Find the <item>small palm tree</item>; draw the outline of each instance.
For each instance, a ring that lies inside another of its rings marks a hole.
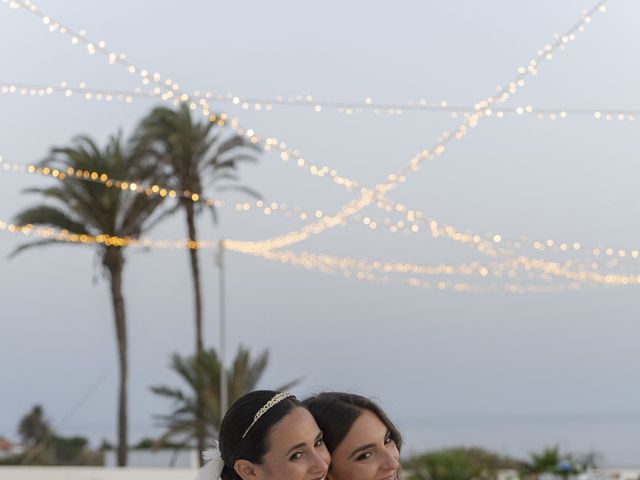
[[[16,217],[16,223],[23,225],[29,224],[49,226],[66,230],[73,234],[95,236],[102,234],[121,237],[137,238],[151,226],[158,215],[162,198],[136,194],[117,188],[106,188],[101,184],[84,181],[68,175],[63,182],[51,187],[30,189],[29,192],[39,194],[48,202],[20,212]],[[104,173],[113,179],[154,183],[160,181],[158,169],[155,163],[132,153],[135,149],[124,147],[119,135],[111,138],[105,148],[101,149],[88,137],[77,137],[69,148],[53,148],[49,158],[42,164],[65,173],[69,169]],[[127,459],[127,380],[128,370],[126,317],[123,291],[124,247],[94,243],[105,272],[109,279],[117,341],[119,368],[118,433],[118,465],[125,466]],[[17,248],[13,254],[33,247],[61,243],[54,239],[45,239],[25,244]]]
[[[39,405],[35,405],[30,412],[21,418],[18,427],[18,433],[23,443],[31,446],[37,443],[46,441],[52,434],[52,429],[48,421],[45,417],[43,408]]]
[[[532,473],[553,473],[557,471],[558,466],[561,462],[562,458],[560,452],[559,446],[554,446],[552,447],[547,447],[540,453],[530,453],[531,460],[528,466],[528,470]]]
[[[204,437],[211,439],[217,436],[221,420],[220,389],[221,364],[215,349],[209,349],[197,355],[184,358],[177,354],[172,357],[171,367],[189,387],[187,391],[167,386],[151,386],[152,391],[173,401],[174,408],[170,415],[158,415],[157,418],[165,431],[156,443],[160,446],[169,440],[183,446],[189,445],[193,441],[198,442],[204,427]],[[240,346],[227,376],[229,397],[231,403],[246,393],[255,389],[268,364],[268,352],[264,351],[253,359],[248,349]],[[286,390],[298,383],[299,379],[280,387],[279,390]]]

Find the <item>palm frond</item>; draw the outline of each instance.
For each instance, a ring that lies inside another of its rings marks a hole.
[[[165,430],[161,439],[164,440],[182,435],[195,440],[203,421],[209,435],[214,435],[220,424],[220,379],[221,367],[220,360],[215,349],[209,349],[196,356],[182,357],[176,354],[172,356],[171,367],[188,387],[188,391],[170,387],[152,387],[153,392],[175,401],[171,413],[155,417]],[[240,346],[228,371],[229,401],[233,402],[246,393],[255,389],[268,364],[268,351],[264,351],[254,357],[248,348]],[[289,389],[298,383],[300,379],[284,384],[281,389]]]
[[[38,240],[26,243],[19,246],[12,250],[8,256],[9,259],[13,258],[19,254],[29,249],[43,246],[56,244],[65,245],[70,245],[66,242],[52,239],[46,239],[42,240]]]
[[[214,176],[212,180],[212,184],[214,184],[222,180],[234,181],[238,181],[238,177],[237,174],[231,171],[225,171],[224,173],[220,173]]]
[[[72,233],[79,234],[87,234],[89,233],[84,225],[75,219],[67,212],[55,207],[46,205],[39,205],[24,210],[17,214],[14,221],[19,225],[44,225],[66,230]]]
[[[282,385],[278,386],[275,390],[280,391],[288,391],[290,390],[294,387],[298,385],[303,381],[304,377],[299,377],[295,379]]]
[[[216,164],[222,164],[225,162],[232,161],[237,157],[242,157],[244,161],[256,161],[259,148],[244,137],[238,135],[234,135],[229,138],[218,143],[207,162],[213,166],[214,168]]]
[[[241,192],[246,194],[254,198],[258,199],[262,199],[262,196],[255,190],[251,188],[246,186],[236,185],[224,185],[226,186],[221,186],[216,189],[221,192],[226,191]]]
[[[73,197],[71,193],[68,189],[62,188],[58,186],[52,187],[39,187],[27,188],[22,190],[23,193],[32,194],[39,194],[44,197],[53,199],[59,201],[62,205],[67,205],[73,202]]]
[[[185,394],[180,390],[176,388],[172,388],[165,386],[153,386],[149,389],[154,393],[162,396],[169,397],[178,401],[182,401],[186,400]]]

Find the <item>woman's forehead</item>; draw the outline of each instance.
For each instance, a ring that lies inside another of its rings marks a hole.
[[[345,437],[336,450],[346,454],[350,453],[352,449],[368,444],[373,444],[383,441],[388,431],[387,427],[376,414],[365,408],[360,416],[356,419]]]
[[[270,433],[270,445],[275,448],[289,447],[294,442],[304,442],[312,440],[317,436],[320,431],[312,415],[305,408],[297,407],[292,410],[273,426]]]
[[[365,408],[362,413],[355,421],[349,433],[353,432],[363,434],[371,433],[374,434],[382,432],[384,435],[388,429],[386,425],[382,421],[375,413]]]

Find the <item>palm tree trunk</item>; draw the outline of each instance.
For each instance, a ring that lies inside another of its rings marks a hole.
[[[198,254],[198,250],[194,248],[188,249],[189,255],[194,293],[195,315],[196,349],[196,353],[199,354],[203,351],[203,329],[202,306],[201,281],[200,275]],[[197,235],[196,231],[194,206],[191,201],[185,201],[189,241],[197,242]]]
[[[107,247],[108,249],[104,259],[104,263],[110,275],[110,284],[115,323],[119,365],[118,425],[117,466],[122,467],[127,465],[127,432],[128,428],[127,411],[127,386],[128,370],[126,317],[124,299],[122,291],[122,283],[124,260],[121,248],[115,247]]]
[[[195,313],[196,351],[196,359],[198,363],[204,349],[203,344],[203,329],[202,306],[201,283],[198,254],[197,248],[188,248],[194,291]],[[204,452],[206,445],[206,429],[204,415],[204,403],[202,397],[202,392],[197,391],[196,394],[196,400],[198,412],[196,439],[198,452]],[[189,241],[197,242],[194,206],[192,202],[187,200],[185,202]],[[201,467],[203,464],[203,460],[199,455]],[[202,374],[197,371],[196,374]]]

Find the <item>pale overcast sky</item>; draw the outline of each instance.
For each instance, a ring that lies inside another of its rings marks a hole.
[[[609,464],[638,464],[640,417],[638,293],[635,287],[527,295],[454,293],[361,282],[231,253],[228,257],[228,306],[230,351],[242,343],[257,351],[269,348],[272,362],[261,386],[270,387],[303,375],[299,395],[325,389],[346,389],[377,397],[406,433],[408,452],[449,445],[477,445],[520,456],[554,443],[573,451],[599,450]],[[319,100],[405,102],[422,99],[466,106],[491,95],[558,33],[566,31],[592,3],[587,0],[370,2],[298,2],[124,1],[96,2],[43,0],[37,4],[49,15],[127,55],[131,61],[179,82],[186,91],[203,90],[254,97],[312,95]],[[512,116],[502,119],[490,118],[391,194],[393,198],[463,230],[502,233],[506,238],[531,237],[631,249],[639,247],[638,122],[596,120],[589,116],[552,121]],[[34,403],[41,403],[60,432],[114,440],[117,381],[114,332],[108,289],[90,248],[62,246],[30,251],[11,260],[6,257],[23,239],[0,231],[0,383],[4,392],[0,410],[0,435],[14,437],[18,420]],[[380,182],[457,122],[445,113],[404,112],[401,116],[315,112],[310,108],[276,108],[271,112],[245,112],[230,104],[213,105],[218,110],[238,114],[244,124],[264,136],[274,136],[299,149],[308,161],[332,167],[367,186]],[[179,383],[168,367],[171,352],[191,353],[193,340],[191,291],[186,254],[180,251],[130,252],[125,280],[130,335],[130,438],[157,434],[151,415],[168,412],[169,405],[149,392],[149,385]],[[508,105],[629,110],[638,107],[639,3],[629,0],[613,1],[564,52],[558,52]],[[75,134],[88,133],[101,142],[121,128],[126,134],[155,103],[147,100],[107,104],[56,95],[40,98],[0,95],[0,154],[8,161],[27,163],[42,159],[52,145],[65,145]],[[59,34],[49,34],[40,19],[0,5],[0,83],[58,84],[86,82],[89,87],[133,91],[137,80],[99,55],[91,56]],[[478,252],[445,239],[398,234],[353,224],[323,233],[293,249],[339,255],[427,263],[485,260]],[[271,154],[241,172],[243,180],[267,199],[332,212],[354,197],[335,184],[312,176]],[[206,238],[262,239],[297,228],[299,220],[222,209],[219,229],[203,216],[200,226]],[[48,183],[39,177],[0,171],[0,221],[37,200],[21,193],[24,188]],[[217,346],[217,281],[212,252],[203,253],[207,345]],[[158,238],[184,238],[183,218],[177,217],[151,233]],[[378,218],[384,215],[373,206],[362,213]]]

